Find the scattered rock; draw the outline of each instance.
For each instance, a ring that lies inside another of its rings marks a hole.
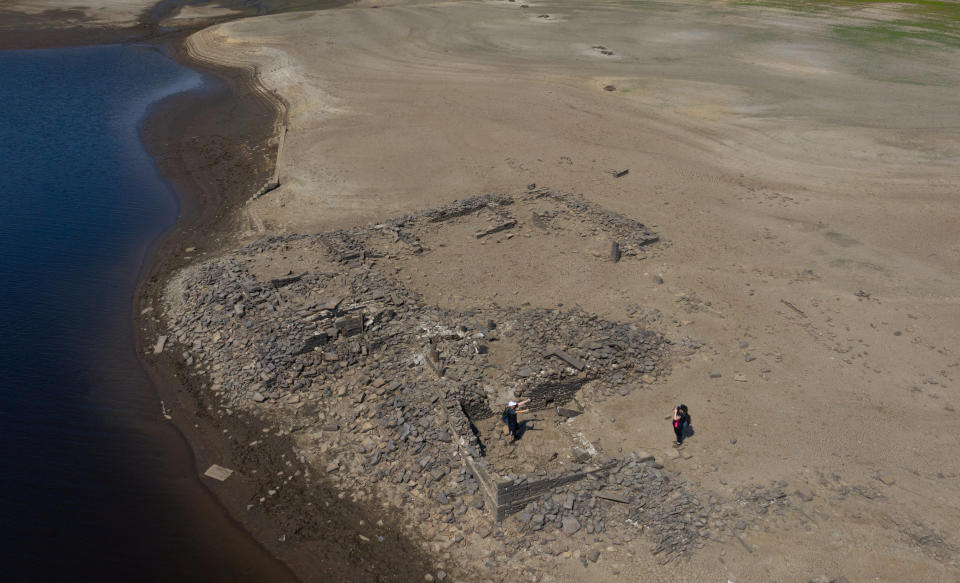
[[[651,462],[655,461],[655,457],[654,455],[642,450],[638,450],[633,453],[636,462],[640,463]]]
[[[795,495],[803,501],[808,502],[812,501],[814,497],[811,491],[799,489],[795,491]]]
[[[618,241],[611,241],[610,246],[609,257],[612,262],[616,263],[620,261],[622,255],[620,247]]]
[[[567,536],[571,536],[580,530],[581,528],[580,522],[576,519],[572,517],[566,517],[562,519],[562,530]]]

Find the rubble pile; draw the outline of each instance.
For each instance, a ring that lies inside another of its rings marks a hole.
[[[792,505],[780,487],[765,490],[761,485],[725,501],[713,495],[700,499],[686,488],[685,482],[678,474],[665,471],[651,456],[634,452],[617,461],[616,465],[585,480],[555,491],[549,496],[531,503],[516,517],[516,527],[530,546],[547,541],[559,534],[570,534],[581,530],[590,535],[605,533],[608,540],[620,544],[632,542],[643,535],[650,544],[650,552],[664,564],[703,546],[709,540],[722,541],[758,522],[761,516],[770,511],[781,513]]]
[[[343,242],[346,238],[325,235],[276,237],[249,245],[233,255],[199,265],[179,282],[180,294],[168,306],[172,337],[183,350],[183,357],[209,375],[210,390],[222,397],[223,407],[295,407],[316,413],[314,420],[297,414],[291,422],[296,428],[340,428],[351,438],[370,435],[376,424],[389,440],[359,448],[377,451],[356,461],[368,484],[383,480],[382,469],[374,469],[381,459],[406,441],[451,443],[452,435],[463,436],[467,453],[481,458],[483,446],[471,428],[472,420],[487,418],[502,407],[493,386],[509,388],[518,398],[530,396],[534,409],[566,404],[583,385],[590,381],[594,397],[635,388],[667,372],[665,339],[633,325],[606,321],[576,308],[569,311],[491,307],[464,312],[423,305],[415,292],[404,289],[364,263],[331,271],[258,281],[244,267],[246,257],[295,248],[328,252],[335,261],[352,261],[364,253],[362,249],[344,255],[342,248],[331,249],[331,241]],[[491,365],[488,351],[505,337],[517,348],[506,365]],[[422,459],[409,471],[422,473],[440,459],[422,463]],[[393,473],[395,483],[405,482],[403,472]]]
[[[504,475],[484,457],[484,440],[473,423],[502,409],[504,392],[530,400],[534,410],[564,406],[588,386],[591,400],[638,389],[669,373],[669,341],[632,323],[611,322],[578,309],[537,309],[493,304],[458,311],[425,304],[419,294],[403,286],[388,265],[391,255],[429,252],[421,241],[422,230],[471,214],[487,212],[493,225],[475,235],[517,225],[512,211],[525,202],[551,200],[555,210],[534,215],[545,230],[561,216],[575,216],[615,239],[619,257],[641,254],[643,246],[657,239],[640,224],[570,196],[533,188],[520,197],[488,194],[368,227],[311,235],[289,235],[256,241],[228,255],[186,269],[168,285],[165,312],[170,338],[164,349],[178,352],[191,373],[206,378],[222,415],[238,409],[282,425],[296,443],[296,457],[307,470],[286,475],[258,494],[261,503],[293,479],[312,480],[318,471],[355,499],[376,498],[404,511],[426,541],[466,547],[466,537],[502,541],[508,555],[525,550],[539,539],[547,556],[561,547],[547,544],[557,536],[572,537],[603,534],[611,540],[627,542],[644,533],[654,544],[652,551],[670,560],[729,527],[730,511],[714,500],[701,502],[685,490],[683,481],[645,454],[631,454],[619,460],[577,450],[577,462],[525,475]],[[273,277],[256,276],[252,264],[295,254],[323,258],[323,268]],[[534,482],[551,486],[528,499],[518,498],[510,509],[516,517],[498,525],[495,519],[509,514],[490,507],[497,494],[489,489],[507,480],[515,492]]]
[[[560,224],[566,221],[577,225],[581,235],[601,235],[611,242],[609,259],[617,262],[623,257],[644,257],[644,247],[659,241],[659,237],[637,221],[600,207],[578,196],[542,188],[530,188],[523,194],[514,196],[497,193],[483,195],[455,201],[441,207],[391,219],[375,226],[350,230],[352,236],[364,239],[369,251],[379,255],[390,256],[396,252],[395,247],[382,245],[386,234],[388,243],[403,243],[406,252],[421,253],[425,250],[420,234],[439,224],[470,215],[483,216],[490,221],[489,227],[477,231],[473,236],[480,238],[510,230],[527,223],[544,233],[561,232],[566,228]]]

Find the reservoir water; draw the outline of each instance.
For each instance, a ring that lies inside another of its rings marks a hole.
[[[161,418],[160,404],[138,362],[134,349],[131,304],[137,276],[150,244],[176,221],[177,200],[140,143],[137,127],[151,103],[176,91],[203,91],[208,80],[148,46],[101,46],[37,51],[0,51],[0,376],[0,569],[3,581],[290,581],[294,578],[226,515],[198,479],[189,448],[177,431]]]

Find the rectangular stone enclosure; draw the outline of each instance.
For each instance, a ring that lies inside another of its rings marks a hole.
[[[475,404],[461,402],[458,407],[448,408],[450,429],[460,448],[462,462],[478,481],[487,506],[498,521],[524,509],[529,503],[559,487],[582,479],[616,464],[616,460],[596,460],[592,463],[580,463],[554,468],[545,472],[519,474],[500,474],[484,456],[486,449],[473,420],[477,416],[489,418],[494,413]],[[569,379],[564,381],[545,383],[538,386],[529,393],[531,410],[543,412],[570,401],[575,393],[583,384],[580,379]]]

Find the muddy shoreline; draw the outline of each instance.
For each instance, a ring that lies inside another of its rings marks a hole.
[[[372,549],[360,539],[359,525],[389,518],[340,498],[335,490],[321,483],[310,488],[291,487],[272,497],[268,512],[248,512],[249,502],[268,495],[270,478],[280,471],[290,471],[292,441],[277,428],[248,417],[218,415],[211,412],[218,406],[204,392],[205,379],[191,375],[182,360],[169,353],[151,356],[153,342],[163,331],[155,310],[161,309],[160,297],[169,276],[192,261],[218,254],[238,245],[245,227],[241,214],[244,202],[271,176],[276,148],[274,131],[280,111],[257,90],[249,71],[219,67],[193,61],[182,47],[183,36],[164,40],[163,45],[179,63],[216,77],[215,86],[206,92],[175,95],[156,104],[141,128],[142,138],[166,179],[173,183],[181,204],[177,225],[155,244],[141,277],[133,308],[138,335],[138,353],[161,398],[172,410],[173,421],[193,447],[198,475],[214,462],[238,470],[227,482],[206,484],[243,527],[305,581],[342,577],[347,580],[418,581],[428,566],[415,547],[394,529],[394,535]],[[254,439],[262,443],[254,455],[245,445]],[[300,472],[311,471],[297,464]]]

